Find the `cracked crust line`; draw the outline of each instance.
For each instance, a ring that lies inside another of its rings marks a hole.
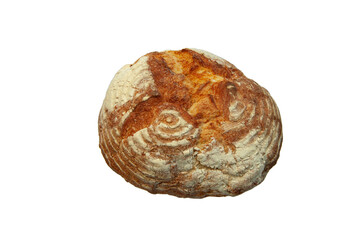
[[[191,50],[183,50],[181,51],[169,51],[161,53],[150,53],[148,63],[151,67],[154,79],[161,96],[167,96],[169,90],[163,86],[174,80],[177,84],[175,87],[182,90],[178,92],[174,92],[173,96],[175,95],[179,99],[186,98],[187,101],[174,102],[174,104],[179,104],[181,108],[185,110],[195,121],[195,126],[201,129],[201,134],[196,144],[197,147],[202,148],[209,143],[211,137],[215,137],[225,148],[227,152],[231,145],[225,141],[220,133],[221,129],[219,127],[226,119],[221,109],[224,104],[221,99],[213,97],[217,94],[217,90],[220,82],[231,81],[230,74],[226,75],[230,70],[222,72],[216,69],[219,64],[214,61],[202,57]],[[159,72],[166,72],[166,74],[161,74],[162,78],[158,80]],[[163,98],[167,100],[172,102],[172,99]],[[179,95],[181,94],[187,95],[185,97]]]

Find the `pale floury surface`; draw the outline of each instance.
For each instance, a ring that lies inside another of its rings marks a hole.
[[[262,182],[269,170],[277,162],[282,141],[282,126],[278,108],[268,92],[253,81],[246,78],[234,65],[215,55],[199,49],[184,49],[180,51],[155,52],[145,55],[131,65],[126,65],[117,72],[108,89],[99,117],[100,148],[108,165],[132,184],[153,193],[165,193],[183,197],[194,197],[238,195]]]

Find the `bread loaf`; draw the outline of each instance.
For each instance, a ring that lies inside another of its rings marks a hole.
[[[196,49],[185,49],[178,51],[152,52],[138,59],[134,64],[126,65],[117,72],[108,89],[99,116],[99,126],[100,147],[107,164],[127,181],[136,186],[152,193],[163,193],[183,197],[200,198],[208,196],[234,196],[242,193],[261,183],[270,169],[278,159],[282,141],[282,128],[279,110],[268,91],[249,79],[233,65],[225,60],[208,52]]]

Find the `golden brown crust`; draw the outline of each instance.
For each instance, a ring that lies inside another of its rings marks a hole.
[[[207,123],[199,141],[204,144],[210,140],[210,136],[215,136],[220,142],[222,137],[219,130],[220,122],[224,121],[224,114],[222,114],[224,107],[227,103],[227,96],[215,94],[221,87],[218,81],[224,82],[224,79],[232,77],[232,70],[217,63],[194,51],[188,49],[184,49],[180,51],[169,51],[161,53],[152,53],[148,54],[149,58],[148,63],[158,90],[163,97],[163,101],[174,104],[189,112],[196,122],[197,126],[201,123]],[[217,81],[214,84],[211,80]],[[238,75],[242,75],[239,71]]]
[[[102,109],[99,120],[100,147],[108,165],[116,172],[134,185],[153,193],[166,193],[182,197],[195,197],[237,195],[262,182],[268,171],[277,162],[282,141],[282,127],[278,108],[268,92],[253,81],[245,77],[242,72],[230,64],[225,65],[198,52],[188,49],[178,51],[154,52],[146,55],[150,73],[156,89],[141,89],[134,93],[135,98],[121,105],[117,105],[113,110]],[[203,158],[197,151],[206,153],[213,149],[215,141],[223,151],[222,159],[233,154],[235,160],[227,160],[223,163],[212,162],[210,155]],[[246,169],[253,169],[246,154],[243,158],[242,146],[253,145],[257,146],[247,151],[261,163],[254,163],[261,170],[253,171]],[[217,183],[216,178],[222,179]],[[229,181],[223,184],[220,181]],[[207,181],[211,182],[208,187]]]

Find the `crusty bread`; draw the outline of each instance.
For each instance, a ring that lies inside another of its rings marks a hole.
[[[108,89],[99,117],[99,127],[100,147],[107,164],[127,181],[138,187],[153,193],[164,193],[182,197],[202,198],[208,196],[234,196],[244,192],[261,183],[270,169],[278,159],[282,141],[282,128],[279,110],[267,90],[248,78],[233,65],[223,59],[205,51],[194,49],[185,49],[178,51],[152,52],[138,59],[134,64],[125,66],[117,72]]]

